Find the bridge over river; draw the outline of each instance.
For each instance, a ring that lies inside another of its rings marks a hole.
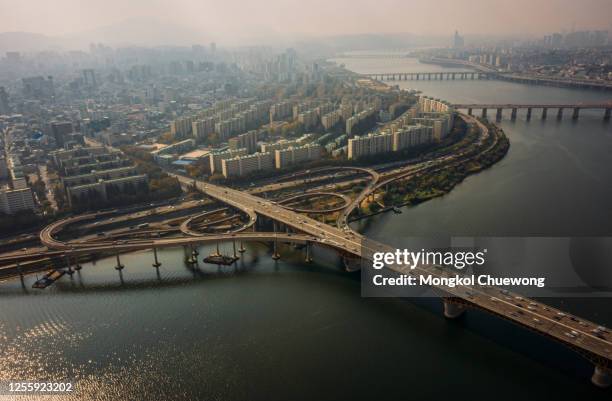
[[[518,109],[523,109],[527,110],[526,120],[531,119],[533,109],[541,109],[541,119],[546,119],[548,114],[549,109],[557,110],[556,116],[559,120],[563,118],[563,113],[566,108],[572,110],[572,119],[576,121],[579,117],[580,110],[586,109],[603,110],[603,118],[606,122],[610,120],[612,108],[612,101],[607,102],[593,103],[550,104],[544,103],[522,104],[498,104],[494,103],[484,104],[454,104],[453,106],[459,110],[467,110],[468,115],[472,115],[474,109],[480,109],[482,118],[486,118],[488,109],[492,109],[496,110],[496,121],[502,120],[503,110],[511,110],[511,119],[516,120]]]

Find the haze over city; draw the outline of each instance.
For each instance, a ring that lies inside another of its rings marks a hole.
[[[436,37],[445,36],[456,29],[467,35],[521,36],[540,35],[550,32],[610,28],[609,0],[552,0],[532,1],[528,0],[506,1],[471,0],[467,1],[442,0],[435,2],[391,0],[372,1],[360,0],[342,0],[330,2],[325,0],[302,1],[298,0],[230,0],[221,2],[208,0],[134,0],[130,1],[60,0],[50,2],[1,0],[2,32],[23,32],[39,34],[62,40],[61,47],[83,47],[90,41],[103,42],[111,44],[164,45],[188,45],[198,42],[216,41],[225,45],[253,45],[272,42],[283,43],[315,37],[363,34],[411,33],[416,35]]]
[[[612,388],[612,67],[612,0],[0,0],[0,401],[23,395],[35,401],[59,394],[64,401],[167,400],[445,400],[462,401],[570,400],[609,401]]]

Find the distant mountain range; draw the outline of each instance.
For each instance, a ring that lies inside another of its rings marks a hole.
[[[156,21],[144,20],[128,20],[114,24],[96,28],[83,32],[62,36],[50,36],[41,34],[25,32],[8,32],[0,33],[0,54],[9,51],[34,52],[48,50],[70,50],[87,49],[90,43],[103,43],[112,47],[143,46],[190,45],[198,43],[205,44],[211,41],[210,36],[190,29],[183,26]]]
[[[34,52],[49,50],[87,50],[90,43],[101,43],[114,47],[141,46],[190,46],[194,44],[207,44],[216,40],[220,46],[237,45],[266,45],[284,47],[292,46],[324,49],[335,51],[408,48],[417,46],[446,45],[449,39],[419,37],[412,34],[361,34],[324,37],[308,37],[296,35],[284,35],[271,31],[261,31],[248,34],[235,32],[226,37],[220,32],[197,31],[184,26],[165,22],[139,19],[133,19],[75,34],[60,36],[50,36],[41,34],[24,32],[8,32],[0,33],[0,56],[7,51]]]

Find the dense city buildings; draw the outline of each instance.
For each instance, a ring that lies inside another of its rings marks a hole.
[[[382,130],[363,136],[358,136],[348,139],[347,155],[348,159],[357,159],[378,154],[393,152],[441,141],[445,138],[452,129],[455,115],[453,108],[446,102],[421,96],[416,104]]]
[[[97,203],[101,205],[109,201],[110,197],[115,196],[122,192],[134,193],[138,191],[147,193],[148,176],[139,173],[122,152],[101,146],[95,147],[78,147],[68,150],[53,151],[50,155],[59,174],[62,190],[65,194],[69,207],[80,205]]]

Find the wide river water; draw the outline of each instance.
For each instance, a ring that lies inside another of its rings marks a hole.
[[[573,352],[496,318],[471,310],[461,319],[451,322],[442,317],[440,300],[361,299],[359,277],[342,272],[334,255],[316,249],[317,263],[303,264],[301,254],[287,249],[280,261],[274,263],[267,248],[254,244],[235,267],[219,269],[201,264],[196,270],[185,267],[182,249],[161,250],[159,275],[151,265],[153,256],[147,252],[121,256],[126,268],[120,273],[113,269],[114,259],[99,260],[42,292],[30,289],[35,277],[0,283],[0,380],[54,379],[74,382],[78,391],[68,398],[82,400],[139,399],[270,400],[387,399],[609,399],[610,392],[597,389],[588,382],[592,367]],[[612,125],[602,123],[601,113],[582,111],[580,121],[540,121],[538,111],[528,123],[522,113],[514,123],[505,118],[501,125],[512,143],[507,157],[490,169],[470,177],[445,196],[395,214],[380,215],[358,225],[365,234],[383,241],[406,236],[466,235],[483,236],[612,236]],[[542,102],[551,103],[607,100],[611,94],[490,81],[402,81],[399,85],[454,102]],[[355,72],[439,71],[443,68],[407,59],[342,59]],[[610,301],[566,300],[557,302],[603,324],[612,325]]]

